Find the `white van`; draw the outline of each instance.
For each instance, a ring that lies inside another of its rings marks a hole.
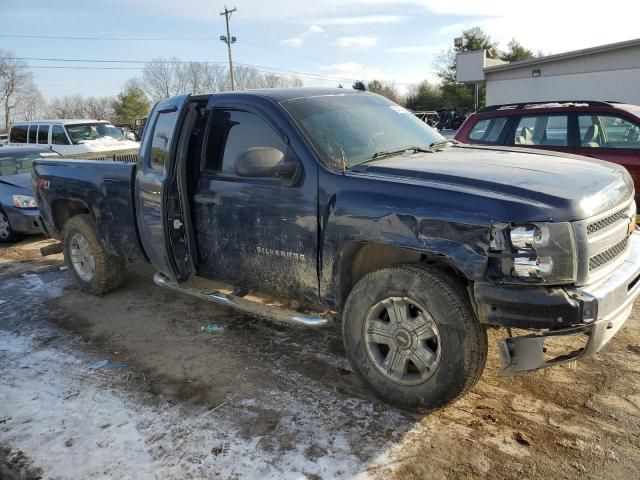
[[[64,156],[81,156],[85,155],[90,158],[103,153],[114,153],[125,150],[136,151],[139,147],[139,143],[128,139],[122,134],[121,130],[106,121],[80,119],[78,120],[36,120],[28,122],[18,122],[12,125],[9,134],[9,144],[17,146],[36,145],[46,147]]]

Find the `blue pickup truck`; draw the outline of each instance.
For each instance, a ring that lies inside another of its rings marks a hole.
[[[556,153],[461,145],[445,139],[402,107],[371,93],[338,89],[285,89],[175,97],[157,103],[150,114],[137,163],[36,160],[32,169],[44,228],[62,242],[68,270],[81,289],[101,296],[120,286],[126,265],[145,260],[156,268],[156,284],[280,321],[316,327],[341,318],[345,349],[354,370],[384,401],[406,408],[432,409],[453,401],[471,388],[482,374],[488,352],[487,327],[503,328],[499,351],[502,371],[511,376],[598,352],[626,321],[640,292],[640,237],[635,228],[634,186],[627,170],[614,164]],[[547,348],[551,341],[570,336],[572,347]]]

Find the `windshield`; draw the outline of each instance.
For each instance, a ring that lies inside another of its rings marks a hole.
[[[367,94],[341,94],[295,99],[283,102],[283,107],[292,115],[314,146],[328,167],[339,170],[343,153],[348,167],[372,158],[377,153],[398,150],[405,148],[420,148],[429,149],[432,143],[445,140],[442,136],[417,118],[412,113],[383,97]]]
[[[2,155],[2,150],[0,150],[0,177],[26,173],[31,173],[32,160],[50,156],[59,156],[51,151],[51,153],[47,152],[43,153],[34,152],[6,154]]]
[[[111,124],[105,123],[95,123],[87,123],[66,125],[66,129],[72,142],[77,144],[83,141],[94,140],[105,138],[120,140],[125,138],[121,131]]]

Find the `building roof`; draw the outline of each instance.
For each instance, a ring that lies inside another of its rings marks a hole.
[[[530,59],[502,64],[485,68],[484,70],[487,74],[495,72],[509,70],[523,67],[531,65],[537,65],[569,59],[589,55],[600,53],[604,53],[616,50],[633,47],[640,46],[640,38],[630,40],[578,50]]]

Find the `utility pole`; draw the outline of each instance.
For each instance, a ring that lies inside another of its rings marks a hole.
[[[222,35],[220,36],[220,40],[226,43],[228,48],[229,69],[230,75],[231,90],[235,92],[235,84],[233,70],[232,54],[231,49],[231,44],[236,42],[236,36],[231,36],[230,31],[229,23],[232,13],[238,9],[234,8],[230,10],[225,6],[225,10],[219,14],[224,15],[226,20],[226,28],[227,34],[226,36]]]

